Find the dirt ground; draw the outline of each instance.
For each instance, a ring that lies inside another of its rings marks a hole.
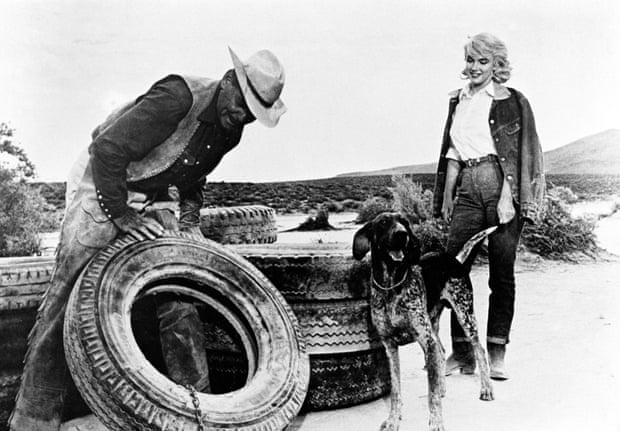
[[[506,361],[511,380],[494,383],[495,400],[487,403],[478,399],[480,385],[478,372],[474,376],[456,375],[447,377],[447,393],[442,402],[446,431],[550,431],[579,430],[620,431],[620,259],[612,256],[602,262],[562,263],[523,259],[517,264],[517,289],[516,310],[511,342],[508,346]],[[386,397],[369,403],[345,409],[311,413],[297,417],[288,429],[292,431],[335,431],[339,430],[376,431],[387,415],[389,403]],[[420,347],[412,344],[401,348],[401,369],[404,407],[401,430],[423,430],[428,428],[427,388],[423,356]],[[475,291],[475,307],[482,337],[485,333],[488,296],[487,267],[475,267],[472,274]],[[611,252],[620,253],[620,217],[613,215],[600,224],[600,243]],[[346,229],[330,237],[317,232],[310,242],[350,241],[355,228],[343,215],[335,224]],[[65,424],[62,431],[99,431],[103,429],[92,416]],[[449,345],[449,314],[443,313],[440,334],[445,345]],[[278,242],[298,242],[298,238],[293,234],[280,234]]]
[[[458,375],[447,377],[447,396],[442,400],[446,430],[471,431],[501,430],[506,431],[604,430],[620,431],[620,378],[617,360],[620,356],[620,293],[617,280],[620,269],[620,261],[603,263],[577,264],[546,264],[517,273],[518,292],[516,316],[513,327],[512,340],[507,349],[507,366],[512,379],[502,382],[494,382],[495,400],[490,402],[478,401],[479,373],[472,376]],[[401,348],[403,399],[404,400],[402,430],[427,430],[428,412],[426,398],[427,387],[422,351],[416,344]],[[387,414],[388,398],[364,405],[337,411],[314,413],[299,417],[291,426],[291,430],[312,431],[352,429],[359,431],[376,431]],[[487,304],[486,268],[475,268],[472,279],[475,286],[476,314],[481,328],[485,328]],[[447,312],[442,318],[440,338],[447,344],[449,339],[449,323]]]

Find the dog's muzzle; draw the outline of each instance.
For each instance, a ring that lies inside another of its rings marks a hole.
[[[407,231],[403,229],[404,230],[399,230],[391,234],[390,240],[390,244],[388,252],[389,256],[396,262],[400,262],[403,261],[405,256],[404,251],[406,249],[409,239]]]

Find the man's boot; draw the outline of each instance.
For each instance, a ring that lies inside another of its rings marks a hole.
[[[509,375],[507,373],[505,369],[504,356],[505,358],[506,345],[487,342],[487,347],[489,358],[490,374],[490,378],[496,380],[505,380],[509,379]]]
[[[463,374],[473,374],[476,366],[474,352],[470,342],[466,341],[452,341],[452,346],[453,352],[446,361],[446,368],[445,375],[448,376],[459,370]]]
[[[157,311],[160,327],[160,338],[164,360],[171,380],[181,385],[191,385],[200,392],[211,393],[202,321],[195,306],[191,303],[173,299],[162,295],[158,300]]]

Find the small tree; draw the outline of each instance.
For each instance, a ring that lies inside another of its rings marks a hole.
[[[22,149],[12,143],[13,129],[4,123],[0,123],[0,155],[8,156],[15,163],[10,163],[6,161],[0,163],[0,257],[31,255],[39,252],[40,240],[38,236],[43,220],[46,202],[37,189],[30,187],[26,180],[35,178],[35,171],[34,166]]]

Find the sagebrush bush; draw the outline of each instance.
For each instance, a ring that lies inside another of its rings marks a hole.
[[[529,250],[547,258],[570,260],[573,253],[583,253],[587,255],[594,255],[598,249],[594,232],[596,221],[589,219],[572,217],[566,201],[551,191],[545,197],[541,223],[534,225],[525,225],[522,235],[522,243]]]
[[[439,252],[444,251],[447,243],[447,232],[448,232],[446,224],[442,220],[436,219],[428,219],[412,227],[412,231],[418,238],[421,244],[421,253],[423,254],[429,252]]]
[[[547,193],[552,196],[559,199],[563,202],[570,204],[576,203],[578,201],[578,197],[573,191],[573,190],[568,187],[562,186],[554,186],[549,189]]]
[[[358,211],[358,215],[356,219],[356,223],[365,223],[372,220],[379,214],[386,211],[393,211],[392,203],[386,199],[382,197],[373,196],[367,199],[362,203]]]
[[[342,204],[345,210],[358,211],[361,207],[362,203],[356,200],[352,199],[346,199],[342,201]]]
[[[421,184],[413,181],[408,177],[404,175],[394,175],[392,179],[394,186],[389,188],[392,194],[393,206],[394,210],[409,215],[414,215],[421,221],[427,220],[432,214],[432,209],[429,204],[432,204],[432,192],[427,191],[431,196],[430,202],[425,197],[426,193],[423,190]]]
[[[421,184],[413,181],[410,177],[403,175],[393,175],[392,180],[394,186],[389,188],[392,194],[393,206],[393,210],[402,213],[409,219],[412,226],[413,233],[417,236],[421,243],[421,252],[424,253],[432,251],[443,251],[447,242],[447,225],[441,220],[432,218],[432,212],[433,194],[431,190],[424,190]]]
[[[344,211],[345,207],[344,206],[341,202],[339,202],[332,200],[330,200],[323,204],[323,205],[326,210],[330,212],[336,213],[340,213]]]
[[[29,187],[27,183],[15,179],[14,174],[9,170],[0,168],[0,208],[0,257],[21,256],[26,256],[38,253],[40,249],[40,240],[38,234],[41,230],[44,219],[45,201],[36,189]]]

